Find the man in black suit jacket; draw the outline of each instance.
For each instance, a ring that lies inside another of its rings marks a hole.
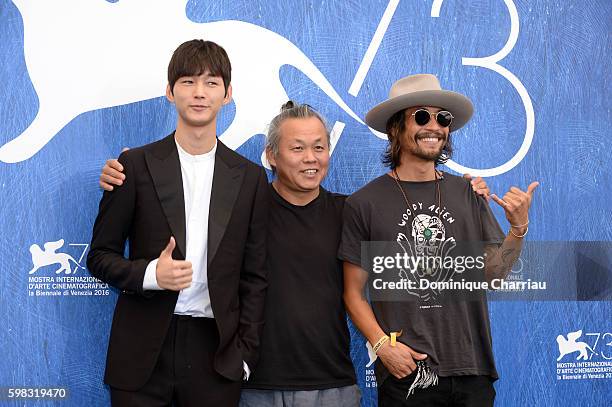
[[[231,67],[224,49],[211,42],[193,40],[183,44],[175,51],[168,69],[167,98],[176,106],[178,118],[176,131],[160,141],[125,152],[119,158],[126,175],[123,187],[103,194],[95,224],[87,265],[93,275],[121,290],[115,310],[109,343],[105,382],[110,385],[112,405],[148,406],[159,405],[237,405],[240,393],[240,381],[256,364],[266,288],[265,259],[265,229],[268,193],[266,174],[262,169],[229,149],[216,139],[216,121],[218,110],[231,100]],[[125,241],[129,240],[129,259],[124,258]]]

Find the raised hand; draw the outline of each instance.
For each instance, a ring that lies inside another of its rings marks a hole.
[[[528,187],[526,192],[516,187],[511,187],[501,200],[495,193],[490,197],[504,209],[506,217],[512,228],[516,229],[521,234],[525,234],[529,218],[528,213],[534,192],[540,182],[532,182]]]
[[[172,253],[176,245],[174,237],[170,237],[169,243],[160,254],[156,268],[156,277],[158,286],[164,289],[176,291],[189,287],[191,284],[193,271],[191,262],[182,260],[174,260],[172,257]]]
[[[117,159],[110,159],[106,161],[99,179],[99,186],[103,189],[107,191],[111,191],[115,188],[112,185],[121,186],[125,177],[123,173],[123,167]],[[127,147],[123,148],[122,152],[129,150]]]

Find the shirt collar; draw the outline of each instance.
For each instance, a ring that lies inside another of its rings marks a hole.
[[[194,155],[190,154],[184,150],[176,140],[175,137],[175,141],[179,155],[180,160],[186,162],[191,162],[195,163],[207,161],[211,159],[215,156],[218,143],[215,137],[215,143],[213,147],[209,152],[202,154],[198,155]]]

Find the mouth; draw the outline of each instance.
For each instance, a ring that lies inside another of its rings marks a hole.
[[[190,105],[190,108],[196,111],[202,111],[208,108],[208,106],[202,105]]]
[[[318,169],[306,169],[302,171],[300,171],[304,174],[308,176],[312,176],[316,175],[319,171]]]
[[[418,135],[416,138],[416,142],[419,143],[426,145],[434,146],[438,144],[440,142],[444,142],[446,138],[442,136],[434,133],[426,133],[428,134]]]

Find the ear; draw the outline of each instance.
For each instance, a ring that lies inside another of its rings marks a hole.
[[[170,84],[167,84],[166,91],[166,97],[170,103],[174,103],[174,98]]]
[[[275,156],[272,151],[271,148],[267,147],[265,151],[266,153],[266,158],[271,167],[276,167],[276,163]]]
[[[226,105],[230,103],[232,99],[232,86],[231,83],[228,87],[226,94],[224,98],[223,105]]]

